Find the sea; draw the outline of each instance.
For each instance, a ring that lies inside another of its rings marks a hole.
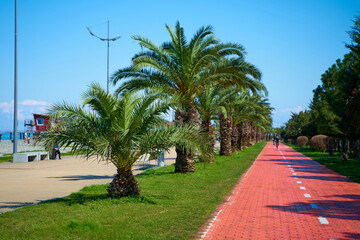
[[[0,131],[2,135],[1,140],[11,140],[10,137],[10,133],[8,132],[4,132]],[[22,138],[20,138],[20,132],[19,134],[18,132],[17,137],[18,140]],[[28,135],[29,137],[29,132]],[[32,137],[32,134],[31,135]]]

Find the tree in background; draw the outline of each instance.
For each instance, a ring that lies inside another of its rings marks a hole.
[[[297,136],[304,135],[310,137],[316,134],[325,134],[336,138],[336,144],[339,150],[340,142],[342,146],[342,151],[347,151],[349,147],[353,149],[358,158],[360,159],[360,89],[360,16],[356,16],[354,21],[354,25],[349,33],[352,42],[346,45],[350,52],[344,55],[343,59],[339,59],[328,69],[322,74],[321,79],[322,84],[313,91],[314,95],[310,105],[310,110],[292,115],[290,120],[287,122],[285,131],[288,138],[296,138]]]
[[[313,123],[311,118],[311,114],[309,110],[304,110],[306,111],[301,111],[298,113],[292,113],[291,117],[286,124],[285,129],[285,133],[284,138],[289,139],[294,139],[294,140],[299,136],[312,136],[316,134]]]

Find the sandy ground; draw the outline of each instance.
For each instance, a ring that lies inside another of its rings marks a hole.
[[[96,160],[88,161],[81,157],[69,156],[65,156],[60,160],[45,160],[37,162],[21,163],[0,163],[0,213],[12,210],[21,207],[34,204],[51,199],[65,196],[78,191],[84,187],[96,184],[103,184],[111,182],[116,171],[115,165],[109,164],[102,162],[98,163]],[[138,162],[132,167],[135,175],[150,167],[157,167],[157,161],[149,161],[145,162]],[[175,163],[176,153],[173,148],[169,153],[165,153],[165,165],[169,165]]]

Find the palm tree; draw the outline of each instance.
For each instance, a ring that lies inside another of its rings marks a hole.
[[[241,150],[241,148],[250,146],[251,139],[253,138],[254,144],[260,136],[256,137],[259,133],[259,129],[267,129],[271,123],[271,117],[270,117],[272,109],[267,101],[263,96],[259,95],[255,95],[251,96],[247,94],[243,94],[243,102],[239,101],[240,103],[235,106],[234,121],[234,125],[236,125],[238,129],[238,142],[233,141],[232,147]],[[251,137],[252,131],[255,135]]]
[[[144,37],[134,36],[133,39],[138,42],[141,47],[147,49],[135,55],[131,66],[117,71],[112,77],[112,81],[115,85],[119,80],[131,80],[123,83],[117,91],[118,93],[125,89],[130,90],[153,89],[164,93],[171,97],[176,97],[180,100],[181,108],[177,108],[175,112],[175,120],[177,124],[199,124],[198,113],[194,104],[195,99],[208,88],[218,84],[226,86],[233,85],[245,86],[249,85],[248,73],[258,79],[259,73],[255,67],[242,61],[245,51],[241,45],[230,43],[220,43],[214,35],[211,26],[201,27],[189,42],[185,38],[184,30],[177,21],[174,31],[170,26],[166,25],[168,31],[171,38],[171,42],[166,42],[159,46]],[[194,155],[186,148],[176,147],[177,156],[175,167],[175,172],[187,173],[195,171],[195,164]],[[248,70],[247,74],[238,70],[243,68]],[[227,56],[238,56],[231,59],[226,59]]]
[[[242,149],[243,127],[243,121],[246,119],[251,119],[251,112],[254,107],[255,103],[250,96],[248,92],[240,94],[236,97],[236,101],[234,104],[234,112],[232,124],[231,146],[232,152],[234,153]]]
[[[209,148],[211,151],[209,155],[209,159],[205,160],[207,162],[214,162],[214,146],[215,144],[213,128],[211,122],[217,115],[221,113],[227,116],[226,107],[225,107],[227,99],[238,92],[238,90],[233,88],[226,89],[225,91],[221,91],[222,87],[218,86],[217,87],[213,87],[200,94],[195,101],[195,106],[199,113],[201,121],[201,130],[208,136],[209,142]]]
[[[220,145],[220,155],[229,156],[231,156],[232,152],[231,145],[232,124],[233,108],[228,106],[227,111],[227,117],[222,113],[219,114],[220,130],[220,138],[221,136]],[[229,105],[231,104],[228,101]]]
[[[239,126],[239,122],[234,121],[233,117],[234,113],[237,114],[236,111],[239,111],[239,109],[235,110],[234,107],[246,107],[249,103],[248,97],[251,91],[254,96],[257,96],[262,93],[267,94],[266,88],[261,82],[254,79],[249,78],[247,81],[249,82],[248,89],[244,88],[240,89],[237,87],[232,87],[238,92],[227,99],[226,109],[229,115],[226,117],[222,114],[219,115],[220,123],[221,143],[220,141],[220,155],[230,156],[232,153],[237,152],[238,148],[239,135],[238,132]],[[240,70],[246,73],[246,69]]]
[[[165,126],[164,121],[161,116],[169,109],[169,104],[154,101],[160,96],[154,95],[150,95],[143,97],[139,97],[134,94],[124,92],[122,96],[108,94],[97,84],[92,83],[88,91],[83,94],[83,105],[73,105],[65,103],[55,104],[50,108],[48,113],[52,119],[62,119],[59,123],[42,137],[46,141],[47,145],[57,143],[62,146],[71,147],[73,151],[81,150],[85,152],[87,160],[91,157],[96,156],[98,160],[108,161],[114,164],[117,169],[117,173],[107,190],[110,197],[121,197],[131,195],[138,195],[140,191],[139,185],[132,173],[131,167],[139,158],[145,154],[156,151],[169,149],[175,143],[180,144],[184,147],[199,146],[200,140],[194,128],[189,125],[186,127],[177,127]]]

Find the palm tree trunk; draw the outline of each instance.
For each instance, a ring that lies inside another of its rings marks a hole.
[[[251,122],[249,122],[247,127],[248,133],[247,138],[248,136],[248,147],[252,146],[251,145],[252,137],[252,129]]]
[[[208,138],[207,141],[209,141],[208,145],[210,150],[210,151],[207,155],[205,161],[208,162],[213,163],[215,162],[214,155],[214,151],[215,141],[213,127],[210,122],[211,121],[203,121],[201,125],[202,125],[202,131],[205,132]]]
[[[195,162],[195,155],[191,150],[178,145],[176,145],[176,151],[177,155],[175,163],[175,172],[178,173],[185,173],[194,172],[196,171]],[[196,108],[191,105],[189,105],[187,109],[187,112],[183,112],[179,110],[179,109],[175,111],[175,123],[180,125],[181,121],[183,125],[188,124],[192,124],[199,125],[198,112]]]
[[[232,152],[231,148],[231,144],[232,124],[232,113],[230,113],[229,115],[228,113],[228,118],[225,118],[223,114],[220,114],[219,119],[220,117],[220,134],[221,138],[220,145],[220,155],[231,156]]]
[[[245,121],[243,123],[243,132],[242,137],[243,135],[242,144],[245,149],[246,148],[250,146],[250,136],[251,132],[250,123],[251,122]]]
[[[358,160],[359,165],[360,163],[360,140],[356,140],[354,144],[354,152],[355,156]]]
[[[232,132],[231,141],[232,153],[237,153],[238,149],[238,138],[239,140],[238,131],[237,125],[232,125]]]
[[[108,195],[112,198],[117,198],[124,197],[132,195],[139,195],[140,193],[140,189],[139,184],[135,178],[134,177],[131,169],[117,169],[117,173],[107,189]]]
[[[238,150],[242,150],[242,146],[243,132],[243,128],[242,124],[238,124],[237,126],[238,132]]]
[[[255,143],[256,139],[256,128],[253,123],[252,121],[251,123],[251,145],[252,147]]]
[[[261,139],[261,129],[260,128],[256,128],[256,143],[258,143]]]

